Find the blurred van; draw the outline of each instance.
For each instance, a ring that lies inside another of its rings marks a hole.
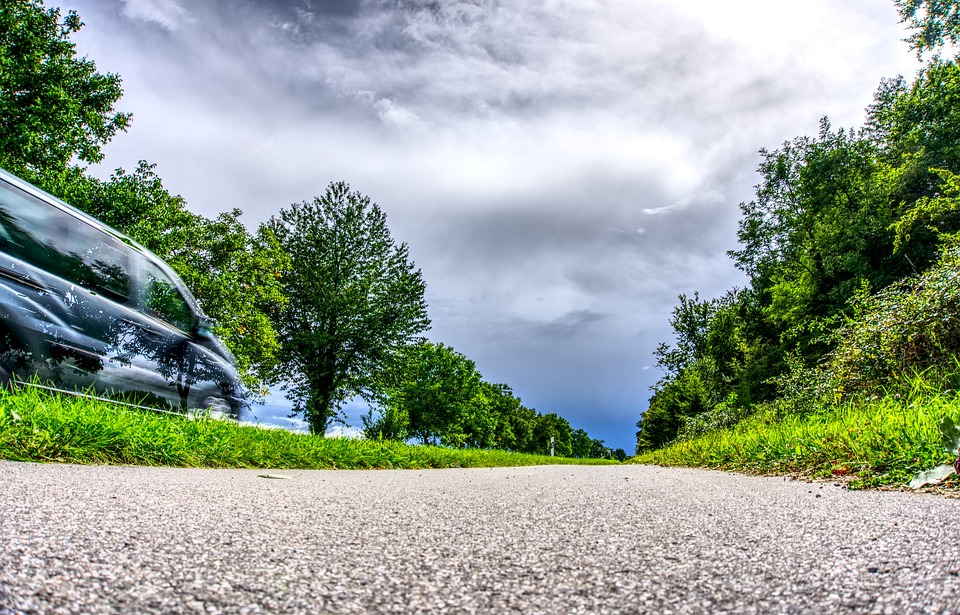
[[[212,332],[213,321],[206,317],[179,277],[158,257],[125,236],[14,175],[0,170],[0,382],[39,383],[66,392],[87,391],[99,396],[175,411],[208,410],[212,415],[238,418],[245,407],[244,394],[232,356]]]

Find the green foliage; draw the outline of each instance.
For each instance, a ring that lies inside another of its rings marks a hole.
[[[730,393],[726,400],[715,405],[703,412],[690,416],[683,416],[676,437],[678,441],[689,440],[706,433],[730,427],[747,418],[751,413],[751,409],[739,403],[735,393]]]
[[[882,83],[876,95],[874,103],[869,109],[865,134],[878,148],[884,161],[893,171],[891,185],[900,204],[908,206],[920,198],[938,196],[941,183],[941,175],[931,170],[938,168],[960,173],[960,99],[960,70],[955,61],[936,59],[923,68],[909,87],[902,79],[890,80]]]
[[[113,106],[122,94],[120,78],[116,75],[99,73],[91,60],[76,57],[75,46],[68,38],[84,26],[76,12],[70,11],[62,18],[58,8],[45,9],[42,0],[6,0],[0,7],[0,165],[11,169],[62,170],[74,159],[87,162],[99,162],[103,157],[100,148],[118,131],[126,129],[131,115],[113,111]]]
[[[883,287],[909,272],[909,264],[902,258],[895,258],[890,248],[894,239],[889,228],[896,216],[891,200],[889,183],[881,180],[886,169],[879,161],[879,152],[872,142],[849,131],[832,131],[828,122],[823,120],[818,138],[802,137],[786,143],[778,151],[762,152],[764,159],[759,169],[764,181],[757,187],[757,200],[740,205],[743,211],[739,234],[742,249],[731,252],[737,266],[750,275],[753,289],[764,297],[764,314],[782,333],[790,334],[805,354],[814,356],[823,350],[802,335],[801,326],[811,318],[830,317],[844,310],[849,295],[866,280],[875,288]]]
[[[304,414],[314,433],[322,434],[344,401],[358,395],[374,398],[381,395],[391,369],[396,365],[398,353],[429,327],[424,296],[425,286],[420,273],[410,261],[406,244],[395,245],[387,227],[386,217],[377,205],[342,182],[330,184],[322,197],[288,207],[265,226],[290,258],[280,280],[289,303],[274,317],[281,341],[281,359],[295,378],[289,390],[296,411]]]
[[[949,416],[945,416],[942,420],[940,425],[941,443],[945,451],[952,456],[960,455],[960,427]]]
[[[891,227],[895,234],[894,251],[901,252],[915,233],[921,233],[931,245],[935,239],[946,233],[955,233],[960,230],[960,176],[943,169],[931,169],[941,178],[943,195],[932,198],[924,196],[917,200]]]
[[[490,413],[498,419],[493,447],[505,450],[523,452],[534,452],[533,432],[538,413],[534,410],[523,405],[522,400],[514,395],[512,390],[508,385],[483,382],[484,394]]]
[[[568,421],[554,413],[540,414],[535,421],[533,431],[533,451],[539,454],[549,454],[551,450],[551,438],[553,441],[553,450],[555,455],[563,457],[571,457],[573,453],[573,430]]]
[[[707,301],[680,295],[680,305],[675,308],[670,323],[675,332],[676,344],[673,348],[662,343],[655,353],[659,365],[666,375],[653,387],[654,393],[638,424],[637,443],[638,450],[647,450],[660,447],[675,439],[688,426],[707,424],[714,419],[698,423],[698,417],[725,401],[731,407],[722,409],[721,414],[738,413],[754,399],[765,395],[767,386],[754,372],[765,362],[763,350],[751,323],[751,316],[755,311],[752,294],[734,291],[719,299]]]
[[[944,464],[932,469],[918,473],[909,483],[910,488],[919,488],[931,484],[935,484],[956,473],[960,468],[960,426],[949,416],[944,416],[940,424],[941,443],[946,453],[956,459],[952,464]]]
[[[487,448],[546,455],[550,453],[550,437],[554,438],[554,449],[557,455],[578,458],[600,458],[610,456],[602,441],[593,439],[582,429],[574,430],[566,420],[555,414],[542,415],[524,405],[507,385],[486,383],[472,361],[448,346],[423,341],[407,347],[400,353],[400,365],[392,371],[388,384],[382,389],[383,397],[376,414],[373,409],[363,418],[364,432],[368,438],[416,439],[426,445],[436,443],[455,448]]]
[[[378,433],[389,425],[405,423],[402,429],[386,429],[387,433],[396,432],[416,438],[425,444],[438,443],[455,446],[490,447],[493,439],[493,431],[481,377],[472,361],[448,346],[424,341],[403,349],[401,356],[402,366],[398,370],[398,378],[384,390],[386,399],[380,421],[368,422],[366,430],[368,434]]]
[[[940,261],[920,276],[903,280],[875,295],[860,294],[855,300],[856,314],[837,333],[837,346],[821,368],[835,391],[846,396],[856,393],[872,393],[895,384],[903,375],[931,370],[939,374],[949,374],[957,370],[956,358],[960,353],[960,243],[954,241],[944,249]]]
[[[894,0],[903,21],[916,31],[907,40],[912,48],[916,50],[919,58],[926,51],[937,50],[947,42],[955,46],[960,42],[960,4],[954,0]]]

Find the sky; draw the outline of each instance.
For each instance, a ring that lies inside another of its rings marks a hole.
[[[209,216],[238,207],[252,229],[286,206],[321,195],[331,181],[345,181],[381,206],[395,241],[406,243],[425,280],[432,328],[427,335],[474,360],[486,381],[508,383],[528,407],[559,414],[613,448],[634,449],[637,419],[647,406],[651,387],[661,376],[652,354],[659,342],[672,340],[668,319],[680,293],[714,297],[746,281],[725,254],[736,247],[740,203],[753,197],[760,148],[774,149],[789,138],[816,134],[820,117],[828,116],[835,127],[858,127],[882,77],[912,76],[920,66],[909,49],[892,0],[728,0],[575,0],[47,0],[47,5],[76,10],[86,25],[72,40],[100,71],[120,74],[125,92],[116,109],[133,113],[132,126],[105,147],[106,161],[90,170],[99,178],[149,160],[170,191],[183,196],[191,210]],[[264,414],[283,415],[278,394]],[[359,409],[352,407],[347,422],[359,426]]]

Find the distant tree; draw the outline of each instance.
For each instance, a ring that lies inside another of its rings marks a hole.
[[[537,418],[536,411],[524,406],[521,399],[515,396],[511,388],[505,384],[492,384],[483,382],[485,396],[488,401],[490,413],[496,417],[497,422],[494,447],[505,450],[520,452],[532,452],[532,442],[534,426]]]
[[[584,429],[577,429],[572,431],[571,438],[571,456],[577,458],[588,458],[592,457],[593,447],[593,441]]]
[[[288,390],[296,412],[303,413],[314,433],[321,434],[337,415],[343,402],[358,395],[372,399],[381,393],[400,350],[417,341],[420,334],[429,328],[422,276],[409,258],[407,244],[395,245],[386,223],[386,216],[375,203],[342,183],[331,183],[322,197],[288,207],[266,225],[290,260],[281,278],[288,303],[274,320],[281,339],[281,359],[289,369],[292,381]]]
[[[385,388],[380,418],[376,421],[366,420],[368,434],[399,433],[416,438],[424,444],[440,443],[458,446],[484,446],[490,443],[493,433],[481,376],[472,361],[448,346],[425,341],[405,348],[401,355],[402,364],[397,368],[393,382]]]
[[[550,455],[551,447],[551,439],[552,437],[555,456],[571,457],[573,452],[572,446],[573,430],[567,420],[554,413],[538,415],[534,425],[531,450],[527,452]]]
[[[603,440],[595,439],[591,439],[591,448],[589,457],[598,459],[607,458],[611,458],[613,454],[612,450],[606,446]]]
[[[86,58],[76,58],[75,44],[68,39],[84,25],[75,11],[70,11],[63,18],[58,8],[45,9],[42,0],[5,0],[0,6],[0,164],[15,170],[63,170],[74,159],[86,162],[99,162],[103,157],[100,148],[119,131],[126,130],[131,115],[114,111],[114,104],[122,96],[121,81],[118,75],[98,73],[94,63]]]

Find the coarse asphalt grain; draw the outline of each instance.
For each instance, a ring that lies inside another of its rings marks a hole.
[[[69,466],[0,462],[0,615],[95,613],[644,613],[656,614],[787,613],[960,613],[960,501],[927,494],[847,491],[838,486],[701,471],[639,466],[557,466],[498,469],[374,471],[278,471]]]

